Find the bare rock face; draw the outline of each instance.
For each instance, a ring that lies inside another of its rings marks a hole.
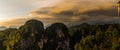
[[[47,28],[46,28],[45,32],[44,36],[45,35],[44,37],[48,38],[47,42],[48,43],[44,44],[43,50],[69,50],[69,32],[67,26],[62,23],[55,23],[53,24]]]
[[[69,34],[67,26],[62,23],[55,23],[50,26],[46,28],[45,32],[47,32],[44,34],[48,36],[48,38],[58,38],[67,37],[65,38],[69,37]]]
[[[38,44],[40,40],[41,39],[42,39],[44,31],[44,26],[42,22],[35,20],[30,20],[26,22],[25,25],[24,24],[21,28],[20,26],[21,38],[16,46],[16,50],[39,50],[39,48]]]

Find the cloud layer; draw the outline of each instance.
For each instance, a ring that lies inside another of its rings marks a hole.
[[[99,23],[103,22],[110,23],[118,23],[120,20],[119,16],[118,18],[117,15],[117,3],[116,5],[117,1],[115,0],[93,0],[95,1],[87,0],[62,0],[62,1],[55,5],[51,7],[45,7],[36,9],[32,11],[28,14],[29,18],[28,19],[16,20],[16,22],[12,22],[15,20],[11,21],[9,21],[9,24],[16,23],[17,25],[17,23],[21,24],[25,22],[26,20],[31,19],[36,19],[44,22],[46,26],[47,25],[48,25],[55,22],[62,22],[66,24],[71,24],[69,25],[84,23],[84,22],[92,24],[95,23]],[[3,23],[6,24],[6,22]]]

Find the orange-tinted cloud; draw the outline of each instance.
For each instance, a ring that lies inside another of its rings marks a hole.
[[[30,16],[35,17],[47,18],[48,16],[48,18],[52,17],[61,16],[67,17],[70,16],[68,17],[81,14],[92,11],[94,11],[98,10],[96,11],[101,10],[106,10],[116,8],[117,5],[115,0],[93,0],[95,1],[87,0],[64,0],[66,1],[63,0],[63,2],[61,2],[58,4],[52,7],[46,7],[37,9],[33,11],[29,14]]]
[[[48,25],[55,22],[62,22],[66,24],[78,24],[86,22],[87,23],[98,23],[102,22],[111,23],[117,23],[120,19],[118,16],[117,18],[117,0],[92,0],[94,1],[88,0],[61,0],[61,2],[51,7],[49,7],[39,8],[34,10],[28,14],[30,20],[31,19],[36,19],[41,21],[44,22],[45,25]],[[22,24],[27,20],[29,19],[24,19],[24,18],[20,20],[16,19],[18,20],[14,20],[7,22],[3,22],[7,25],[15,23],[14,24],[16,23],[16,26],[18,23],[18,25]],[[14,22],[15,21],[17,22]]]

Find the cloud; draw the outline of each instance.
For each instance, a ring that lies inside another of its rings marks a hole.
[[[94,11],[101,11],[99,10],[105,11],[109,9],[112,9],[116,7],[117,5],[116,6],[116,1],[114,0],[96,0],[92,1],[88,0],[64,0],[66,1],[63,0],[63,2],[61,2],[58,4],[52,7],[46,7],[37,9],[31,12],[30,15],[34,17],[34,16],[39,15],[46,15],[54,17],[59,16],[64,16],[65,17],[70,16],[79,15],[83,13]]]
[[[99,23],[103,22],[108,23],[119,23],[120,19],[120,17],[117,17],[117,0],[93,0],[95,1],[87,0],[60,0],[62,1],[57,4],[51,7],[51,6],[36,9],[32,11],[28,14],[29,18],[28,19],[24,19],[24,18],[19,20],[18,18],[16,21],[17,22],[13,22],[16,20],[9,21],[8,23],[10,24],[15,23],[22,24],[27,20],[32,19],[36,19],[41,21],[44,22],[45,26],[52,24],[50,23],[60,22],[65,23],[67,25],[73,25],[77,24],[84,23],[84,22],[92,24],[95,23]],[[3,22],[6,23],[7,25],[7,22]]]
[[[8,26],[6,27],[13,26],[20,26],[24,24],[26,20],[27,22],[28,18],[27,19],[23,18],[20,19],[13,19],[8,21],[0,22],[0,25],[3,26]]]
[[[102,16],[102,15],[105,16],[113,17],[116,16],[117,18],[118,14],[117,11],[117,7],[113,7],[105,10],[103,9],[99,10],[95,10],[82,13],[82,14],[86,14],[90,16],[99,16],[97,15]]]
[[[117,17],[117,3],[116,5],[117,1],[115,0],[93,0],[95,1],[87,0],[64,0],[66,1],[62,0],[64,2],[61,2],[58,4],[52,7],[46,7],[37,9],[31,12],[30,11],[30,16],[35,17],[47,18],[51,18],[51,20],[53,19],[62,20],[59,22],[66,22],[71,23],[78,22],[80,23],[84,21],[93,21],[100,22],[102,18],[103,19],[106,19],[103,21],[108,21],[106,20],[110,19],[109,21],[113,20],[111,18]]]
[[[16,19],[13,17],[19,17],[17,18],[22,17],[24,18],[24,16],[27,16],[27,13],[34,9],[42,7],[49,7],[53,6],[59,2],[61,1],[59,0],[51,0],[53,1],[49,0],[0,0],[0,17],[5,18],[11,17],[9,18],[12,19]]]

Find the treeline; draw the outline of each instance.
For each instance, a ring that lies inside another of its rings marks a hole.
[[[40,21],[34,20],[30,20],[28,21],[22,26],[18,29],[13,28],[9,28],[5,30],[1,31],[0,32],[0,50],[120,50],[120,24],[102,24],[90,25],[85,23],[75,26],[69,27],[69,28],[65,25],[62,23],[55,23],[49,26],[45,29],[44,28],[44,24]]]

